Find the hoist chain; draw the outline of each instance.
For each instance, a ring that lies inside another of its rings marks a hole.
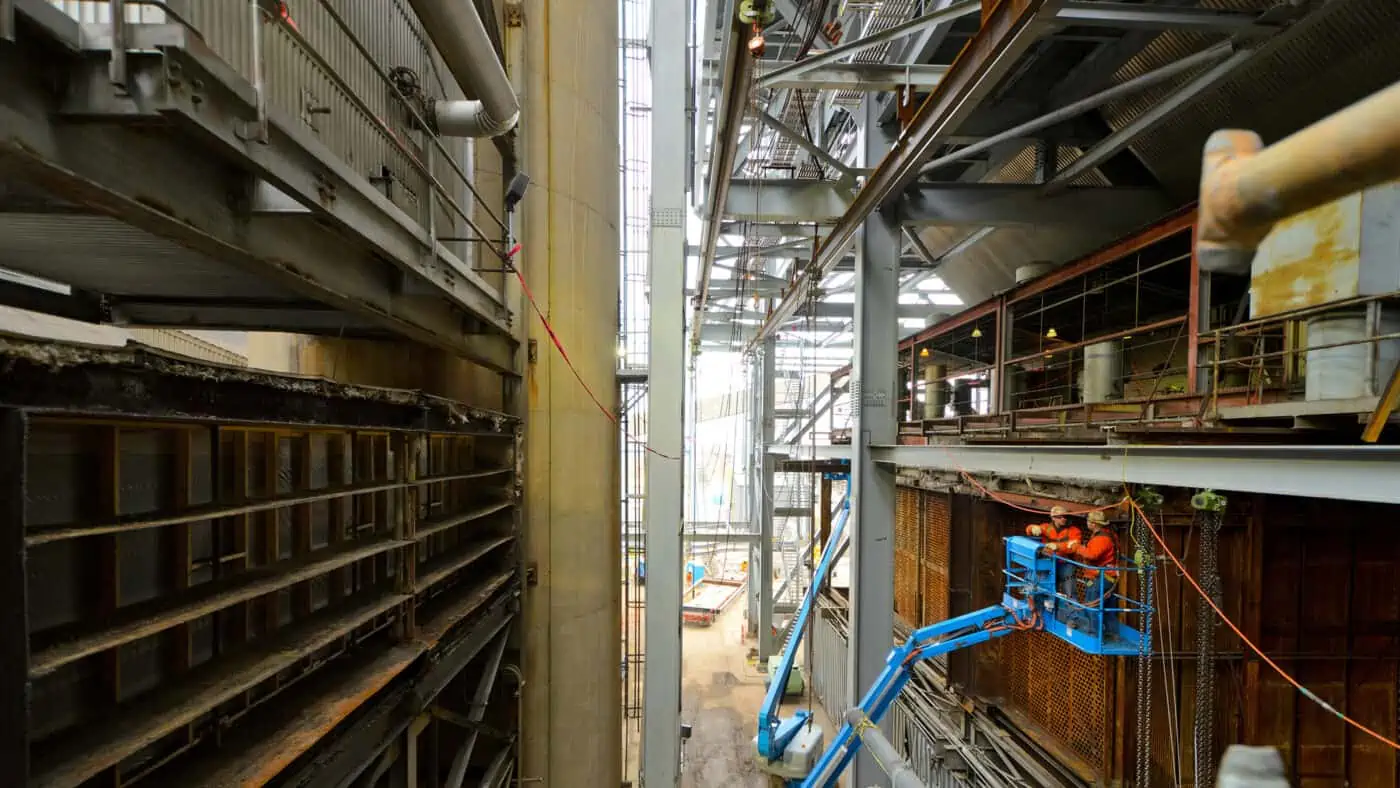
[[[1215,660],[1215,635],[1217,620],[1211,607],[1203,602],[1197,605],[1196,637],[1197,659],[1194,743],[1196,786],[1214,785]],[[1207,490],[1192,498],[1192,505],[1196,509],[1200,536],[1198,578],[1203,591],[1217,605],[1221,604],[1221,581],[1218,564],[1218,542],[1226,499]]]
[[[1143,611],[1136,680],[1136,773],[1135,788],[1149,788],[1151,780],[1151,726],[1153,713],[1152,660],[1152,640],[1154,607],[1155,552],[1153,539],[1141,514],[1135,511],[1132,518],[1131,535],[1134,547],[1134,561],[1138,568],[1138,584]],[[1145,490],[1137,496],[1143,505],[1153,508],[1153,519],[1159,523],[1161,496]]]

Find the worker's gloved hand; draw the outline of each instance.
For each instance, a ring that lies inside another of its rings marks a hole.
[[[1078,540],[1071,539],[1067,542],[1063,544],[1064,549],[1069,550],[1073,550],[1078,548],[1080,544]]]
[[[1038,537],[1042,535],[1042,530],[1041,526],[1037,525],[1032,525],[1027,528],[1027,534],[1034,537]]]
[[[1038,552],[1043,555],[1052,555],[1056,548],[1056,543],[1046,543],[1040,547]]]

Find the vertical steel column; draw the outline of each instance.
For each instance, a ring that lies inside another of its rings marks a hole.
[[[648,428],[649,451],[646,456],[646,556],[648,564],[646,596],[642,783],[651,788],[673,788],[679,785],[683,566],[682,538],[685,347],[685,149],[674,142],[686,136],[687,72],[686,26],[675,22],[688,16],[687,0],[652,0],[650,61],[653,90],[649,280],[650,286]]]
[[[865,220],[856,245],[854,356],[851,377],[851,402],[854,419],[851,490],[853,525],[851,544],[851,601],[848,702],[853,707],[882,671],[893,642],[893,523],[895,508],[895,479],[891,470],[877,466],[870,454],[871,445],[896,443],[897,375],[897,344],[898,265],[901,248],[899,223],[885,211],[875,211]],[[879,124],[879,104],[871,94],[862,101],[865,166],[872,166],[881,160],[894,140]],[[850,785],[865,788],[890,785],[888,777],[864,748],[855,762]],[[888,735],[888,719],[882,725]]]
[[[758,500],[759,552],[761,559],[761,573],[758,578],[759,618],[757,644],[760,669],[766,669],[768,657],[773,653],[774,598],[773,573],[776,563],[774,559],[774,460],[768,449],[775,437],[776,363],[776,339],[771,338],[763,342],[759,394],[760,401],[758,443]]]
[[[29,761],[27,734],[30,698],[25,531],[26,511],[25,497],[27,416],[20,410],[0,410],[0,630],[7,634],[0,640],[0,763],[5,764],[6,779],[17,785],[27,784]]]

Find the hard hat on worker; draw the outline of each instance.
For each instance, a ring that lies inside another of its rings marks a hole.
[[[1064,517],[1069,514],[1064,506],[1056,505],[1051,508],[1050,513],[1051,517]]]
[[[1107,526],[1108,520],[1104,512],[1096,510],[1088,513],[1087,518],[1088,523],[1092,525]]]

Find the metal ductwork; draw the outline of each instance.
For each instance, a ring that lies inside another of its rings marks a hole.
[[[433,106],[433,119],[440,134],[459,137],[497,137],[513,129],[519,118],[520,106],[491,39],[472,0],[410,0],[411,5],[450,71],[464,91],[478,95],[478,100],[437,101]]]

